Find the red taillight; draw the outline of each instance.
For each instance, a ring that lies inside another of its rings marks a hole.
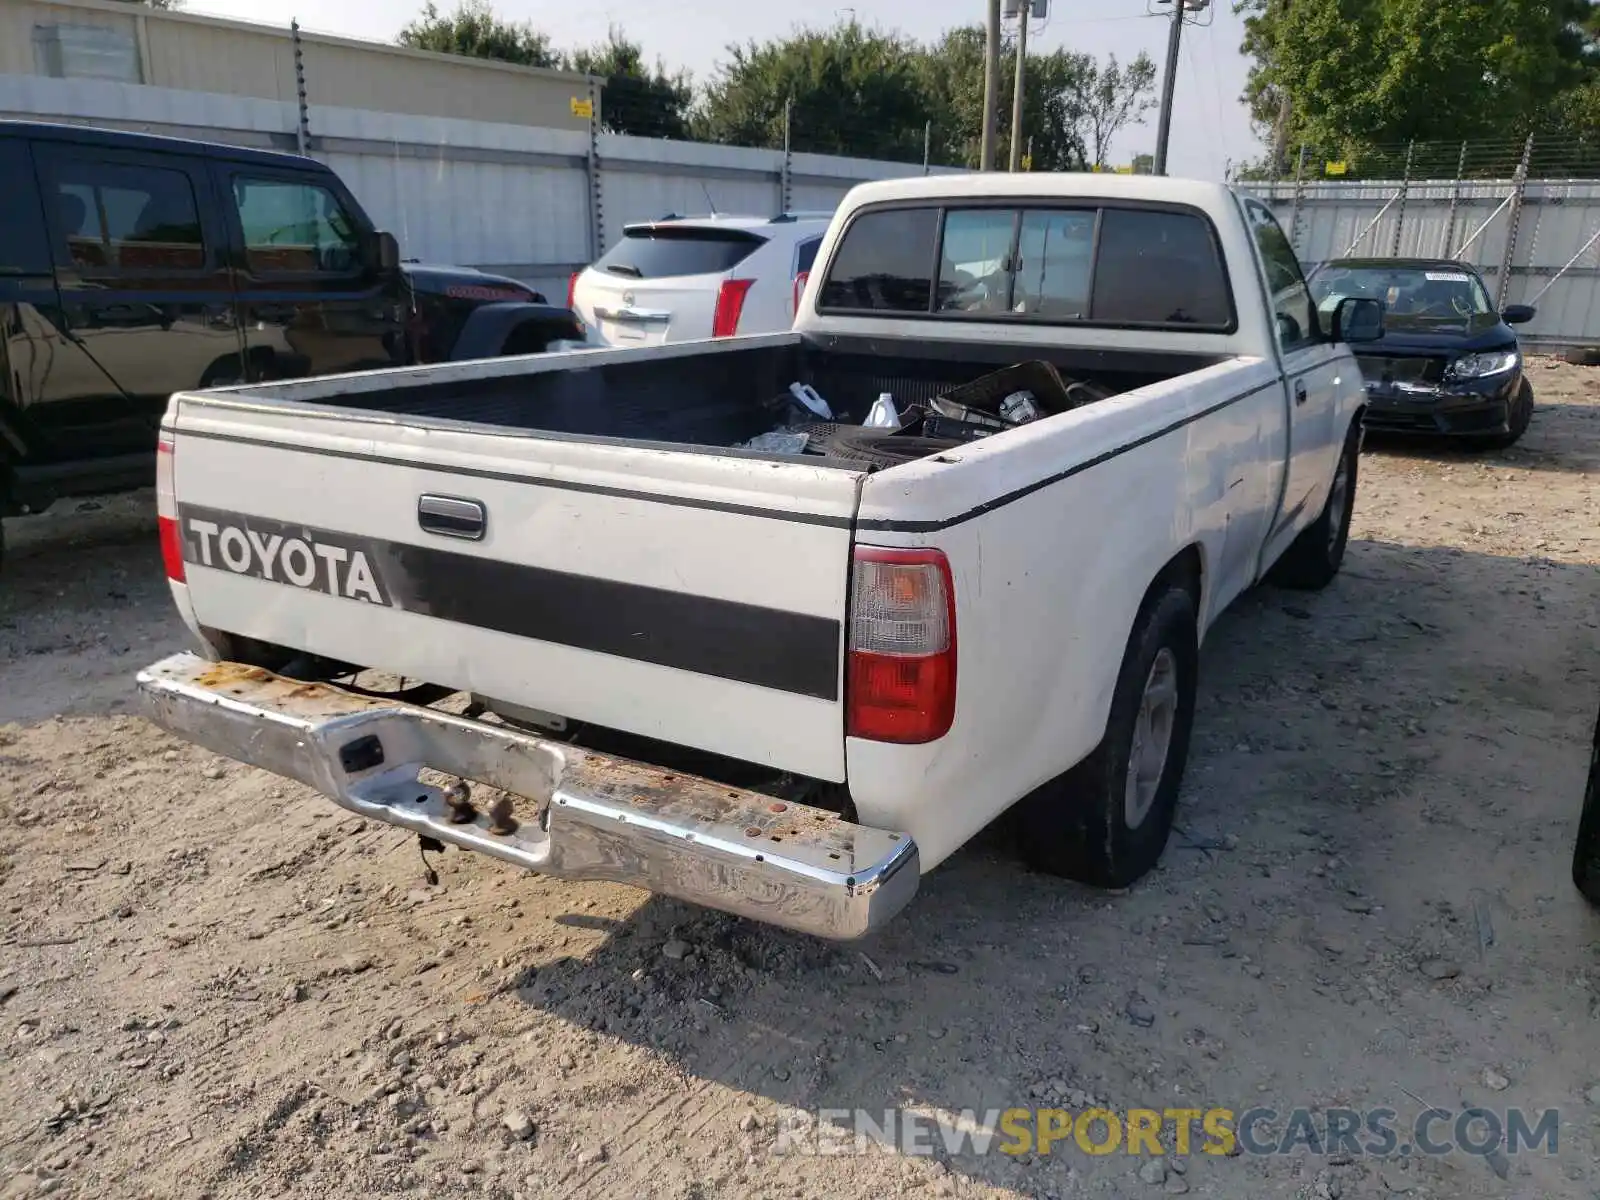
[[[754,281],[749,279],[729,279],[722,283],[718,293],[713,322],[712,336],[716,338],[730,337],[735,335],[747,293]]]
[[[953,581],[945,554],[933,549],[891,549],[857,546],[853,557],[850,646],[847,676],[848,735],[875,741],[910,744],[931,742],[945,736],[954,721],[956,697],[956,618]]]
[[[157,504],[159,540],[166,575],[171,581],[184,582],[186,577],[175,498],[175,443],[172,434],[162,432],[158,441],[157,476]]]
[[[803,271],[796,276],[793,287],[792,307],[794,316],[798,316],[800,308],[800,302],[809,278],[809,272]]]
[[[169,579],[176,582],[185,582],[186,577],[181,544],[181,537],[177,519],[172,517],[159,516],[158,521],[161,551],[166,574]]]
[[[569,285],[567,295],[567,307],[572,310],[575,306],[575,298],[576,288],[582,271],[571,274],[569,281]]]

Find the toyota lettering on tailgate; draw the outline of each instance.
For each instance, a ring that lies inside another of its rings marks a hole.
[[[181,510],[184,558],[190,563],[376,605],[392,606],[391,592],[377,567],[378,552],[374,545],[345,535],[263,518],[184,505]]]

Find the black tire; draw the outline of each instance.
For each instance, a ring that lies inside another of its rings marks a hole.
[[[1299,590],[1319,590],[1327,586],[1339,572],[1346,551],[1358,480],[1361,436],[1358,423],[1348,431],[1329,496],[1319,517],[1299,535],[1269,571],[1268,580],[1278,586]]]
[[[1104,737],[1088,758],[1023,799],[1016,812],[1021,856],[1037,870],[1102,887],[1127,887],[1157,864],[1170,835],[1185,767],[1194,714],[1198,658],[1196,596],[1182,581],[1160,582],[1140,611],[1124,655]],[[1142,726],[1147,685],[1155,680],[1158,661],[1165,663],[1172,673],[1173,701],[1165,753],[1152,786],[1131,797],[1129,787],[1135,736]]]
[[[1592,904],[1600,907],[1600,717],[1597,717],[1585,798],[1579,824],[1572,868],[1573,881],[1580,893]]]
[[[1491,435],[1476,440],[1475,445],[1485,450],[1505,449],[1516,443],[1528,429],[1535,408],[1535,398],[1530,382],[1524,378],[1521,382],[1517,396],[1513,402],[1508,417],[1508,432]]]
[[[847,427],[826,438],[825,451],[828,456],[885,467],[900,465],[958,447],[964,443],[948,438],[931,438],[882,430]]]
[[[209,367],[203,375],[198,385],[201,390],[241,385],[245,382],[242,366],[236,359],[226,359],[218,362]]]

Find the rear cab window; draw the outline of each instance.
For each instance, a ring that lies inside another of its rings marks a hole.
[[[840,242],[819,295],[819,311],[888,312],[942,319],[973,319],[1230,332],[1237,326],[1232,294],[1215,229],[1204,213],[1179,206],[1129,206],[1080,201],[1061,205],[899,206],[864,210],[853,219]]]
[[[622,238],[593,264],[595,269],[627,279],[650,279],[724,273],[736,266],[764,244],[767,239],[743,229],[661,224],[629,227]]]

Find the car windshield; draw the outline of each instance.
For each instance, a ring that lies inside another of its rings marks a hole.
[[[1346,266],[1332,263],[1315,272],[1309,284],[1319,312],[1331,313],[1342,299],[1349,297],[1377,299],[1385,304],[1390,323],[1460,322],[1495,311],[1480,281],[1468,272],[1443,264],[1437,267]]]

